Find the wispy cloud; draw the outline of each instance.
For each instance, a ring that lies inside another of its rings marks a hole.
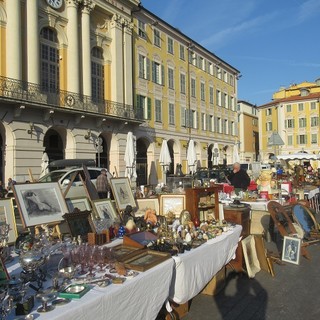
[[[241,34],[243,35],[246,32],[256,32],[256,29],[264,25],[274,19],[278,14],[274,12],[263,16],[259,16],[253,19],[244,21],[243,22],[220,31],[209,37],[205,39],[201,40],[201,44],[207,47],[216,46],[214,47],[221,46],[227,43],[233,39]]]
[[[320,1],[318,0],[308,0],[301,5],[298,12],[298,17],[297,21],[300,23],[301,23],[311,18],[312,16],[319,15],[320,11]]]

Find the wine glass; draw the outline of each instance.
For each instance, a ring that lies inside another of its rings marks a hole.
[[[50,305],[49,306],[48,302],[53,300],[57,297],[57,293],[55,292],[42,292],[44,293],[39,293],[37,294],[37,298],[39,298],[41,300],[42,304],[37,310],[37,312],[42,313],[51,311],[56,308],[52,304]]]

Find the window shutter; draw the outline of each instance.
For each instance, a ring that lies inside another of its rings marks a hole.
[[[156,82],[156,66],[154,61],[152,61],[152,81],[155,82]]]
[[[151,59],[147,58],[146,63],[146,76],[147,80],[150,80],[150,60]]]
[[[151,120],[152,112],[151,106],[152,106],[151,98],[148,97],[147,100],[147,105],[148,103],[147,110],[147,119],[150,120]]]
[[[165,86],[164,85],[165,79],[165,74],[164,65],[161,65],[161,85]]]

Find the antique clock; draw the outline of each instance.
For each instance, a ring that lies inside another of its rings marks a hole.
[[[63,0],[46,0],[47,4],[54,9],[59,9],[61,8],[63,4]]]

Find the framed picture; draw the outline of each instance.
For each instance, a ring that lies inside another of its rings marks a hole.
[[[59,185],[58,182],[51,182],[49,183],[39,183],[17,184],[13,187],[15,198],[24,227],[27,227],[44,224],[49,224],[59,222],[63,220],[63,215],[69,211]]]
[[[171,255],[167,253],[157,251],[148,250],[144,250],[140,251],[137,251],[137,254],[130,257],[130,258],[122,260],[127,268],[138,271],[145,271],[161,263],[166,260],[171,258]]]
[[[13,199],[11,198],[7,198],[9,199],[1,199],[0,202],[0,226],[5,224],[9,224],[10,225],[10,229],[8,235],[8,243],[15,243],[17,236],[18,236],[16,224],[14,213]]]
[[[122,261],[130,258],[130,257],[138,252],[137,250],[141,250],[139,248],[125,245],[123,244],[121,244],[111,248],[117,261]]]
[[[257,254],[257,253],[255,245],[255,239],[253,235],[249,235],[249,236],[245,238],[241,241],[243,252],[245,262],[248,275],[249,278],[254,278],[255,274],[259,272],[261,269]]]
[[[95,229],[92,220],[90,211],[80,211],[82,212],[68,213],[64,214],[63,217],[66,221],[72,237],[78,237],[79,235],[85,240],[87,240],[87,237],[88,233],[95,233]]]
[[[300,260],[301,240],[300,238],[285,236],[284,237],[283,244],[282,257],[282,261],[284,261],[295,264],[299,264]]]
[[[79,197],[77,198],[66,198],[65,200],[70,213],[72,213],[76,208],[80,210],[80,211],[84,211],[88,210],[89,211],[91,210],[91,206],[88,198],[86,197]]]
[[[165,194],[167,195],[161,195],[160,198],[160,215],[168,216],[167,215],[170,210],[174,213],[176,218],[180,217],[181,211],[185,209],[186,204],[186,200],[185,195],[184,195]]]
[[[95,212],[95,217],[99,219],[108,221],[109,226],[113,225],[114,222],[120,218],[117,214],[116,209],[114,205],[110,199],[99,199],[101,200],[96,200],[92,201],[93,205],[93,209]]]
[[[134,198],[133,193],[131,189],[129,180],[126,176],[125,178],[111,178],[110,181],[111,187],[114,197],[116,201],[117,208],[120,210],[124,210],[125,209],[127,205],[131,205],[133,209],[134,207],[135,209],[136,205]]]
[[[144,199],[138,199],[136,200],[137,206],[137,211],[135,212],[135,216],[143,216],[144,218],[145,213],[148,208],[153,209],[155,210],[157,215],[159,215],[160,208],[159,203],[159,199],[157,198],[149,198],[151,199],[146,198]]]

